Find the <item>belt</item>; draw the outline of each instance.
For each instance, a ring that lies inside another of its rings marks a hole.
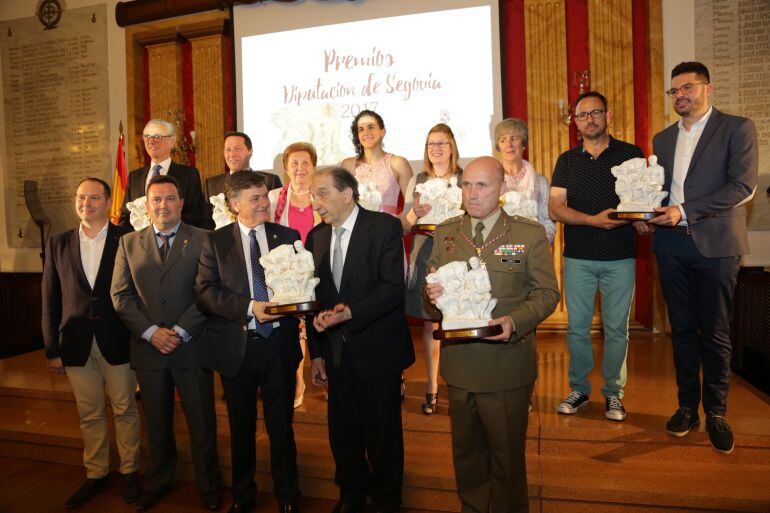
[[[260,334],[257,330],[248,330],[248,337],[256,339],[267,340],[267,339]]]
[[[669,229],[674,232],[688,236],[691,235],[691,231],[689,225],[677,225],[670,228]]]

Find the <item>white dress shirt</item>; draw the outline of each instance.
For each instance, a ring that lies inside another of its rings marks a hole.
[[[359,210],[357,203],[348,217],[341,226],[345,229],[341,237],[341,250],[343,258],[343,268],[345,261],[350,239]],[[332,227],[332,235],[330,243],[330,265],[333,270],[334,263],[333,259],[334,257],[334,249],[337,237],[334,231],[335,227]]]
[[[171,161],[170,157],[160,162],[156,162],[152,161],[150,164],[145,184],[145,191],[147,185],[152,177],[152,170],[157,163],[161,165],[160,175],[167,175],[170,167]]]
[[[711,106],[705,115],[687,130],[681,118],[678,124],[679,129],[675,151],[672,180],[670,189],[671,195],[669,204],[679,206],[683,221],[679,224],[686,224],[686,213],[681,205],[685,202],[684,193],[684,185],[693,154],[707,122],[713,110]]]
[[[152,224],[153,232],[155,235],[156,242],[159,248],[163,243],[162,239],[156,235],[160,233],[166,235],[174,233],[174,236],[169,238],[169,247],[172,247],[181,223],[181,221],[174,227],[164,231],[159,230],[154,224]],[[175,324],[172,329],[176,331],[185,343],[190,341],[191,337],[185,329]],[[159,327],[157,325],[153,325],[146,330],[142,335],[142,339],[150,341],[152,337]]]
[[[249,232],[253,229],[244,225],[238,220],[238,225],[241,235],[241,239],[247,273],[250,295],[250,297],[254,297],[252,274],[250,237]],[[269,254],[269,248],[264,223],[253,227],[256,232],[256,237],[259,247],[261,256]],[[249,329],[256,329],[256,319],[253,313],[253,306],[254,300],[249,302],[247,314],[249,321]],[[275,328],[280,326],[280,321],[275,321],[272,326]],[[272,298],[272,291],[267,287],[268,298]]]
[[[84,231],[82,223],[79,228],[79,244],[81,257],[81,261],[87,280],[93,291],[96,276],[97,276],[105,244],[109,222],[106,222],[103,227],[93,239],[87,236]]]

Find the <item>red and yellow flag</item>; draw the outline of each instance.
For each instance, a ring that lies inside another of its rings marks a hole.
[[[114,173],[112,191],[112,204],[110,212],[110,221],[116,225],[119,219],[127,185],[127,177],[128,179],[126,164],[124,149],[124,136],[122,132],[122,122],[121,125],[121,132],[118,143],[117,149],[115,169]]]

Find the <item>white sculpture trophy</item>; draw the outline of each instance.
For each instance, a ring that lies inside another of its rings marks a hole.
[[[436,306],[442,313],[441,329],[434,331],[434,338],[439,340],[462,339],[471,339],[492,336],[502,333],[502,326],[489,326],[492,312],[497,303],[496,299],[491,297],[491,284],[487,270],[481,264],[479,258],[471,257],[468,262],[462,261],[449,262],[426,276],[426,282],[430,284],[439,283],[444,287],[444,291],[437,301]]]
[[[213,207],[212,218],[215,223],[215,230],[232,223],[236,220],[236,216],[231,211],[225,197],[225,193],[221,193],[210,197],[210,202]]]
[[[424,216],[418,219],[412,230],[419,232],[433,232],[438,224],[446,220],[463,214],[462,205],[462,190],[457,184],[457,177],[452,176],[448,181],[443,178],[432,178],[416,186],[415,190],[420,196],[420,204],[428,203],[432,209]]]
[[[381,204],[381,194],[375,183],[359,183],[359,203],[361,207],[371,211],[379,211]]]
[[[662,190],[664,183],[664,168],[657,164],[657,157],[652,154],[649,158],[649,167],[645,158],[636,158],[628,160],[618,166],[614,166],[611,170],[616,179],[615,190],[620,200],[617,211],[610,214],[610,218],[631,221],[648,220],[658,215],[653,209],[659,206],[668,193]]]
[[[530,197],[529,193],[523,194],[517,191],[508,191],[500,197],[500,202],[504,211],[510,216],[520,216],[537,222],[537,202]]]
[[[306,250],[301,241],[297,240],[292,244],[283,244],[273,249],[266,255],[260,257],[260,263],[264,268],[266,285],[273,293],[271,300],[279,305],[267,307],[265,311],[270,315],[315,313],[320,310],[320,302],[315,300],[315,294],[314,290],[321,279],[314,277],[315,267],[312,253]]]
[[[151,224],[146,205],[146,196],[143,196],[127,203],[126,206],[130,214],[130,222],[135,231],[139,231],[145,228]]]

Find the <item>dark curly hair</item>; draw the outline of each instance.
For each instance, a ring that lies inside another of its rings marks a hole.
[[[358,137],[358,123],[361,118],[367,116],[373,117],[377,120],[378,124],[381,129],[385,128],[383,119],[380,115],[373,111],[366,109],[359,112],[354,118],[351,125],[351,139],[355,149],[358,161],[362,159],[364,155],[364,149]]]

